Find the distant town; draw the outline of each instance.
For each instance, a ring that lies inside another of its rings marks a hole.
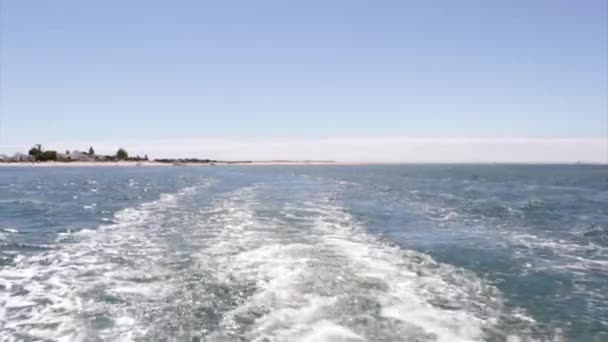
[[[336,161],[326,160],[278,160],[256,161],[246,160],[232,161],[192,158],[163,158],[150,160],[147,155],[142,156],[138,155],[133,156],[129,154],[127,150],[123,148],[119,148],[114,155],[101,154],[97,154],[92,146],[85,151],[77,150],[65,150],[64,152],[44,149],[42,145],[36,144],[26,153],[18,152],[13,154],[12,156],[0,154],[0,164],[4,165],[9,164],[25,165],[30,164],[43,164],[66,165],[70,163],[75,166],[81,165],[81,163],[90,163],[90,165],[113,165],[119,163],[118,165],[153,165],[166,164],[178,166],[182,165],[205,164],[209,165],[222,164],[259,164],[263,165],[272,164],[332,164]]]
[[[118,149],[114,155],[97,154],[92,146],[86,151],[74,150],[67,150],[63,152],[52,150],[46,150],[39,144],[35,144],[27,153],[17,152],[11,156],[5,155],[0,155],[0,163],[20,163],[29,162],[33,163],[48,162],[118,162],[122,161],[139,162],[146,162],[150,161],[147,155],[141,156],[140,155],[132,156],[123,148]],[[207,159],[187,158],[171,159],[164,158],[151,160],[160,163],[186,163],[190,164],[195,163],[213,163],[218,161]]]

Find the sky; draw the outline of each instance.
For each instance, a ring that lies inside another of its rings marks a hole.
[[[378,0],[260,0],[256,1],[58,0],[0,0],[0,153],[12,153],[37,143],[56,149],[86,149],[92,144],[98,152],[110,153],[120,146],[134,153],[160,157],[192,156],[219,159],[328,159],[346,161],[409,162],[607,162],[608,151],[608,0]]]

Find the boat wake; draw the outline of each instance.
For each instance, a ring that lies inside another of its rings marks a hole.
[[[488,339],[518,341],[518,335],[528,341],[535,322],[522,311],[508,309],[498,290],[471,272],[436,262],[427,255],[402,248],[369,233],[339,202],[340,184],[313,184],[255,184],[221,194],[208,193],[205,186],[189,188],[135,208],[125,209],[116,214],[114,224],[61,236],[62,241],[46,252],[33,256],[16,258],[14,265],[0,269],[0,339],[11,341],[33,339],[64,341],[94,340],[123,341],[139,340],[270,341],[480,341]],[[288,185],[295,193],[280,193]]]

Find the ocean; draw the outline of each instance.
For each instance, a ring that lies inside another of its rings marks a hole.
[[[255,166],[80,168],[0,168],[0,341],[509,341],[608,341],[608,168],[602,165],[441,165],[337,166]]]

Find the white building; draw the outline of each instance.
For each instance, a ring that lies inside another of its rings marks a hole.
[[[27,154],[19,153],[20,152],[16,153],[15,153],[12,158],[9,159],[9,161],[18,162],[29,162],[34,161],[34,157]]]

